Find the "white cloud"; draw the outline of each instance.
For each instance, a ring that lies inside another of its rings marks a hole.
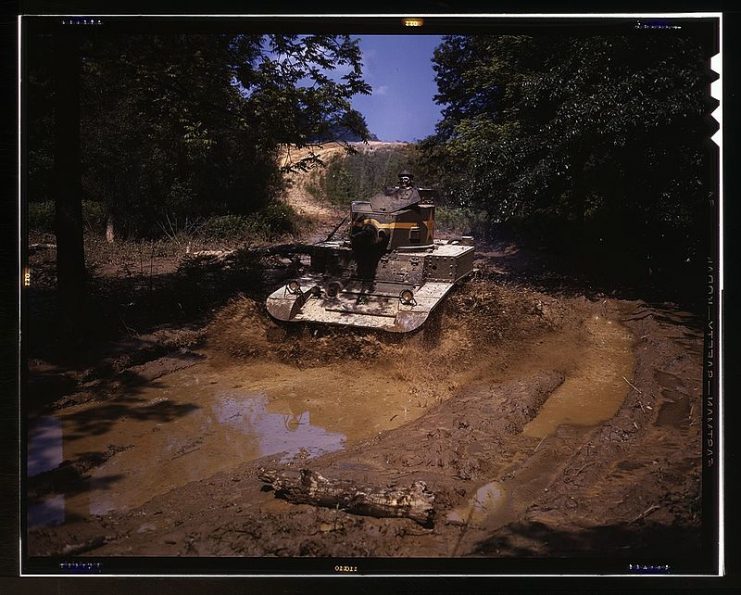
[[[382,96],[387,94],[389,87],[386,85],[380,85],[382,86],[375,87],[373,90],[373,96],[377,95]]]
[[[353,69],[350,64],[336,64],[333,69],[327,69],[323,70],[324,74],[325,74],[334,80],[338,80],[342,77],[350,73]]]

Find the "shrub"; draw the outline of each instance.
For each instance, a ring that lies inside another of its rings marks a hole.
[[[278,202],[270,202],[264,208],[249,215],[223,215],[207,218],[200,227],[198,232],[201,237],[207,240],[235,240],[247,237],[267,240],[279,235],[295,232],[296,226],[296,215],[290,207],[284,203]]]
[[[256,225],[258,229],[265,233],[270,237],[278,234],[293,233],[296,229],[296,214],[290,206],[282,202],[274,201],[268,203],[261,211],[257,212],[253,224],[253,229]]]
[[[87,228],[92,231],[100,231],[104,230],[106,225],[107,211],[104,204],[100,202],[90,201],[83,201],[82,204],[83,219]]]
[[[478,238],[484,238],[489,236],[491,224],[485,211],[470,208],[447,206],[438,206],[436,209],[436,226],[442,231],[464,235],[472,235]]]
[[[28,207],[27,226],[29,230],[41,232],[54,233],[55,229],[55,204],[52,200],[40,202],[29,202]],[[103,203],[92,201],[82,201],[82,208],[83,220],[87,228],[93,231],[101,231],[105,228],[106,218],[106,210]]]
[[[202,236],[209,239],[227,239],[245,235],[250,228],[251,223],[248,217],[237,215],[223,215],[211,217],[205,220],[199,231]]]
[[[55,206],[53,201],[46,201],[42,202],[33,202],[28,204],[28,208],[27,225],[29,230],[53,233],[55,225]]]

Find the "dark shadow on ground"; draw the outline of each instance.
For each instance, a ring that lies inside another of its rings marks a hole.
[[[93,392],[101,393],[97,399],[94,393],[90,399],[103,400],[100,405],[65,415],[65,435],[54,438],[59,441],[58,447],[61,453],[62,440],[71,441],[84,437],[106,434],[120,419],[150,420],[165,423],[188,414],[198,409],[198,405],[161,401],[152,403],[139,396],[143,385],[158,387],[159,383],[149,381],[144,377],[128,372],[114,380],[98,383]],[[45,497],[57,495],[71,496],[93,490],[104,490],[115,489],[115,484],[124,477],[121,473],[92,478],[90,472],[93,468],[98,467],[120,452],[132,447],[132,445],[109,445],[106,451],[84,452],[73,460],[65,460],[55,468],[27,478],[25,482],[26,501],[29,509],[36,507],[43,515]],[[65,514],[65,522],[74,521]],[[48,444],[47,448],[54,448],[55,444]]]
[[[631,300],[641,300],[653,305],[674,304],[691,312],[693,319],[704,313],[706,280],[695,268],[662,274],[645,271],[627,273],[605,262],[604,266],[594,265],[595,256],[555,254],[544,249],[529,249],[521,246],[513,239],[484,241],[477,245],[477,265],[481,270],[480,277],[497,282],[510,282],[524,284],[536,290],[546,293],[558,293],[569,296],[584,295],[595,301],[607,297]],[[678,286],[676,275],[682,281]]]
[[[109,384],[124,384],[128,391],[143,380],[120,375],[126,369],[162,356],[177,357],[179,352],[194,358],[191,349],[197,347],[203,336],[200,330],[221,307],[237,295],[246,295],[261,303],[289,275],[295,272],[293,263],[275,255],[262,256],[244,248],[223,258],[187,258],[174,271],[153,276],[127,275],[116,277],[92,277],[89,281],[83,321],[76,325],[60,318],[57,303],[53,260],[40,264],[41,269],[34,278],[40,281],[28,289],[24,319],[25,353],[31,372],[27,374],[23,393],[28,413],[38,412],[66,395],[83,392],[98,396],[117,386],[88,387],[91,381],[117,375]],[[109,417],[124,414],[115,404],[101,412]],[[151,410],[142,414],[167,416],[171,413]]]
[[[489,556],[537,557],[585,557],[618,558],[637,561],[648,558],[658,561],[673,559],[690,559],[700,555],[700,527],[677,524],[668,525],[640,521],[632,523],[623,523],[612,525],[559,530],[539,522],[520,522],[512,523],[498,530],[497,534],[477,544],[470,554]]]
[[[65,423],[73,426],[65,431],[65,440],[73,440],[87,436],[105,434],[119,419],[128,418],[139,420],[153,420],[164,423],[186,415],[198,409],[197,405],[189,403],[175,403],[168,401],[161,401],[150,403],[140,395],[143,387],[152,388],[163,387],[162,383],[154,381],[141,374],[126,370],[125,372],[91,384],[85,391],[71,396],[68,403],[61,403],[61,405],[72,405],[92,401],[99,402],[96,406],[65,415]]]
[[[90,409],[67,415],[65,419],[74,425],[74,429],[65,433],[66,440],[74,440],[89,436],[105,434],[118,421],[124,418],[129,418],[141,421],[150,420],[165,423],[199,409],[198,405],[172,403],[165,401],[158,402],[150,405],[144,403],[142,399],[131,396],[116,397],[112,402],[98,405]]]
[[[277,257],[262,257],[244,249],[233,253],[226,258],[188,258],[173,272],[150,276],[136,274],[114,277],[90,277],[88,284],[88,297],[84,309],[85,317],[81,324],[72,326],[58,315],[53,262],[44,264],[49,270],[37,276],[48,281],[36,283],[28,290],[25,316],[27,336],[26,353],[30,359],[37,358],[66,368],[92,366],[108,355],[105,343],[145,334],[167,325],[199,325],[204,323],[212,312],[240,293],[261,301],[291,272],[290,266]]]

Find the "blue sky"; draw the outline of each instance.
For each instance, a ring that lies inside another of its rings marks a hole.
[[[441,41],[441,36],[417,35],[365,35],[358,38],[363,57],[363,77],[373,88],[373,94],[368,96],[357,96],[353,98],[353,107],[364,115],[370,131],[384,141],[410,141],[419,140],[433,133],[436,122],[440,119],[440,107],[432,100],[437,91],[431,59],[435,48]]]

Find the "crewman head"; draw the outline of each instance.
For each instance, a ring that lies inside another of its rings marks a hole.
[[[400,172],[398,176],[399,178],[399,185],[404,188],[408,188],[412,186],[413,177],[414,177],[412,173],[405,169]]]

